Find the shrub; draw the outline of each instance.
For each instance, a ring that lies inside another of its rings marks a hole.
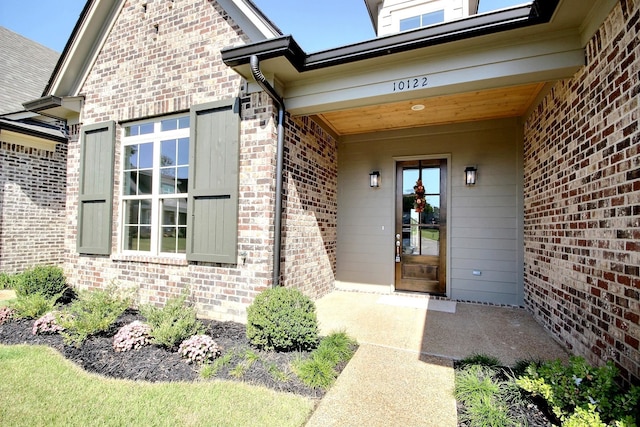
[[[14,281],[14,286],[17,296],[26,296],[36,294],[41,294],[49,298],[56,298],[56,300],[70,291],[65,279],[64,274],[61,268],[56,266],[36,266],[25,271],[21,274],[17,275]]]
[[[314,349],[318,343],[318,328],[315,308],[315,304],[298,290],[291,288],[277,287],[265,291],[258,295],[254,301],[247,309],[247,337],[253,345],[268,350],[284,351],[301,350],[305,351]]]
[[[59,333],[63,331],[63,327],[57,324],[56,316],[54,312],[49,312],[35,321],[32,330],[32,335],[45,334],[54,334]]]
[[[528,367],[524,376],[518,378],[517,383],[523,389],[546,400],[556,416],[561,420],[575,420],[588,417],[595,418],[593,412],[597,411],[599,417],[604,423],[616,422],[623,423],[629,417],[638,416],[638,404],[640,400],[640,387],[634,385],[627,391],[623,390],[618,381],[619,373],[613,362],[609,361],[604,366],[598,367],[589,366],[582,357],[572,356],[566,366],[559,360],[538,364],[533,364]]]
[[[62,334],[66,343],[71,345],[80,346],[86,338],[97,333],[107,331],[117,319],[130,305],[130,299],[119,297],[114,287],[105,290],[87,291],[80,293],[79,298],[75,300],[61,313],[57,317],[58,324],[65,328]]]
[[[190,363],[194,363],[201,364],[214,359],[221,354],[221,347],[208,335],[201,335],[195,335],[183,341],[179,346],[178,353]]]
[[[140,348],[148,344],[150,340],[149,339],[150,326],[140,321],[134,321],[120,328],[114,337],[113,346],[116,352],[123,352]]]
[[[7,306],[2,306],[4,307],[0,307],[0,325],[13,318],[16,311],[12,308]]]
[[[150,334],[152,343],[173,349],[181,342],[190,337],[204,332],[204,325],[197,320],[195,308],[186,305],[186,294],[179,297],[169,299],[163,308],[147,305],[141,307],[141,312],[146,319],[151,328]]]
[[[27,319],[36,319],[55,309],[57,297],[48,297],[45,295],[38,293],[23,295],[18,296],[15,300],[10,303],[10,306],[15,309],[15,317]]]

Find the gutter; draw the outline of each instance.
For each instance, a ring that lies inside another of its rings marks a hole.
[[[560,0],[535,0],[528,4],[486,13],[459,20],[373,39],[358,43],[310,54],[306,54],[290,35],[238,47],[224,48],[221,53],[223,61],[227,66],[236,67],[249,64],[251,56],[257,56],[262,60],[284,56],[299,73],[350,63],[447,43],[549,22]]]
[[[278,110],[276,165],[276,190],[274,224],[273,270],[273,280],[272,287],[278,287],[280,283],[281,259],[282,226],[283,172],[284,146],[284,137],[285,131],[284,127],[285,113],[285,108],[284,101],[266,79],[260,69],[258,56],[254,55],[250,57],[250,65],[253,76],[258,84],[273,100],[277,104]]]

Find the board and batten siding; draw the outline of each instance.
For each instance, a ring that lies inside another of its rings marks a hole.
[[[448,188],[448,233],[447,296],[455,300],[514,305],[523,305],[522,181],[522,126],[515,118],[482,122],[447,125],[366,135],[356,135],[343,138],[339,147],[338,237],[336,287],[345,289],[356,288],[390,289],[394,282],[395,208],[395,168],[397,160],[414,157],[441,155],[449,157],[450,182]],[[478,183],[468,188],[463,181],[463,170],[471,164],[478,167]],[[373,169],[381,172],[381,187],[376,189],[369,188],[368,175]],[[482,272],[480,276],[473,275],[474,270]]]

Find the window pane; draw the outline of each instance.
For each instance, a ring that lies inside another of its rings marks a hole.
[[[140,226],[139,229],[138,249],[136,250],[143,251],[150,251],[151,245],[151,227],[147,226]]]
[[[177,129],[178,123],[177,119],[173,118],[173,119],[162,120],[161,123],[161,131],[166,131],[173,130]]]
[[[182,194],[188,192],[188,167],[177,168],[177,179],[176,184],[177,192]]]
[[[440,194],[440,167],[433,167],[431,168],[423,168],[422,176],[423,184],[426,194]]]
[[[125,147],[125,163],[124,168],[125,170],[129,169],[133,169],[137,168],[137,155],[138,149],[137,145],[130,145]]]
[[[138,226],[126,226],[125,229],[125,233],[124,238],[125,242],[124,247],[128,250],[138,250],[139,245],[138,242]]]
[[[181,129],[185,129],[190,127],[190,118],[189,116],[185,116],[178,119],[178,128]]]
[[[137,171],[131,171],[127,172],[124,172],[124,178],[123,195],[137,195],[138,186],[137,183],[138,179],[138,175]]]
[[[188,165],[189,161],[189,138],[182,138],[178,140],[178,152],[177,165]]]
[[[161,160],[160,167],[171,166],[176,165],[176,140],[165,140],[161,142]]]
[[[422,15],[422,21],[421,26],[426,26],[444,22],[444,10],[440,10],[438,11],[437,11],[425,14]]]
[[[152,123],[145,123],[147,124],[143,124],[139,125],[139,133],[140,135],[153,133],[154,129],[154,124]]]
[[[139,171],[138,176],[138,195],[147,195],[152,194],[152,176],[153,170],[142,170],[144,171]]]
[[[153,167],[153,143],[138,144],[139,153],[138,156],[139,157],[138,162],[138,168],[142,169],[151,168]]]
[[[420,27],[420,16],[415,16],[417,17],[413,17],[400,20],[400,31],[403,31],[418,28]]]
[[[124,224],[139,224],[139,209],[140,201],[136,200],[126,200],[125,203],[125,213]]]

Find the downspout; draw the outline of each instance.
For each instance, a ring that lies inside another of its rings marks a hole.
[[[280,269],[282,230],[282,207],[284,142],[285,131],[284,127],[285,113],[284,101],[266,79],[259,67],[259,58],[255,55],[250,56],[250,66],[253,76],[258,84],[273,100],[277,104],[278,110],[276,165],[276,183],[274,229],[273,268],[273,288],[278,287],[280,283]]]

